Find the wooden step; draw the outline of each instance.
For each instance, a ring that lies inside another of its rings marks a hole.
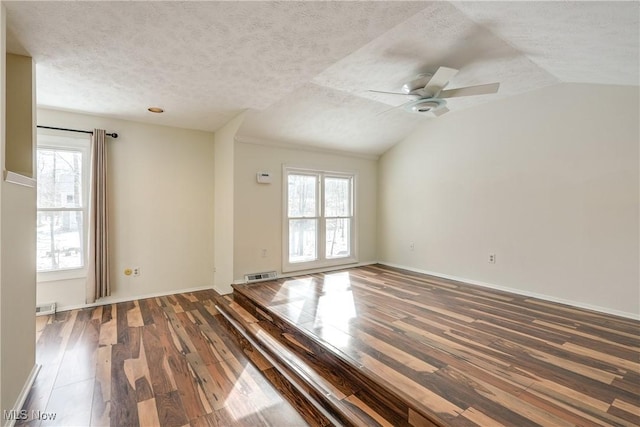
[[[227,326],[234,335],[249,358],[264,372],[269,372],[268,378],[299,411],[304,418],[312,425],[379,426],[389,426],[394,425],[357,397],[350,387],[345,387],[344,381],[335,375],[329,375],[316,363],[310,363],[279,338],[277,332],[272,325],[258,319],[229,297],[221,297],[216,300],[216,307],[227,322]],[[296,340],[289,337],[287,341],[292,343]],[[273,376],[274,369],[278,374]],[[301,346],[297,341],[294,345]]]
[[[410,425],[419,426],[443,426],[446,422],[424,411],[424,406],[417,403],[413,397],[396,385],[384,381],[374,372],[365,368],[358,361],[304,329],[299,328],[285,317],[280,315],[254,299],[251,292],[245,292],[247,285],[234,285],[233,300],[259,321],[264,329],[268,330],[288,348],[296,353],[324,377],[330,380],[339,387],[349,387],[353,395],[394,426]]]
[[[260,283],[235,286],[235,300],[249,309],[262,326],[312,365],[316,361],[321,367],[315,370],[332,381],[336,378],[353,387],[355,395],[394,425],[441,425],[460,427],[497,425],[514,426],[603,425],[640,426],[638,414],[638,362],[640,341],[638,321],[562,305],[440,278],[374,265],[327,273],[312,274]]]

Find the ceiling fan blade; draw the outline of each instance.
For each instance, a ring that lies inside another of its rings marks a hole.
[[[373,90],[366,90],[369,92],[377,93],[395,95],[399,95],[406,96],[409,94],[407,93],[396,92],[392,92]]]
[[[464,96],[468,96],[490,94],[496,93],[499,89],[500,83],[490,83],[492,84],[487,84],[451,89],[442,91],[439,96],[441,98],[448,98]]]
[[[433,111],[433,114],[438,117],[450,111],[446,106],[441,106],[443,107],[438,108]]]
[[[444,67],[439,67],[435,74],[431,78],[424,88],[423,90],[427,93],[434,97],[437,97],[442,89],[447,85],[451,78],[453,78],[458,72],[458,70],[452,68]]]

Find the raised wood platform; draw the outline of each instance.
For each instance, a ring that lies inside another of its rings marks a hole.
[[[640,425],[640,322],[377,265],[249,285],[235,285],[233,296],[217,299],[217,307],[251,359],[270,371],[273,384],[292,401],[309,424],[449,426],[507,426]]]

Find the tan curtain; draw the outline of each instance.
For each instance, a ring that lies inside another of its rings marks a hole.
[[[102,129],[94,129],[92,141],[91,156],[91,175],[89,217],[89,243],[87,289],[87,303],[93,303],[97,299],[110,295],[109,266],[108,231],[107,186],[107,163],[106,132]]]

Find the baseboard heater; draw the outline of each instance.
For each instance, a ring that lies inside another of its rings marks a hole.
[[[36,316],[48,315],[57,313],[56,312],[56,303],[54,302],[52,303],[40,304],[36,306]]]
[[[277,273],[274,271],[269,271],[271,272],[266,272],[246,274],[244,277],[245,279],[245,283],[250,283],[271,280],[273,280],[277,278]]]

